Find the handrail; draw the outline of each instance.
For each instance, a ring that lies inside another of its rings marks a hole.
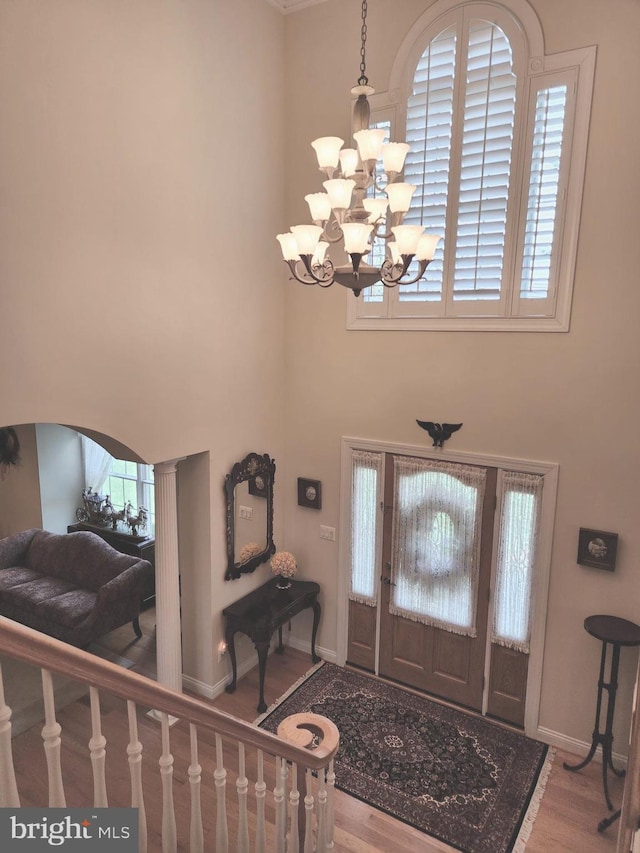
[[[327,745],[320,744],[312,750],[299,746],[211,706],[200,700],[177,692],[143,676],[4,617],[0,616],[0,653],[46,670],[53,671],[104,690],[120,698],[184,719],[232,739],[313,770],[323,769],[337,751],[338,743],[329,737]]]

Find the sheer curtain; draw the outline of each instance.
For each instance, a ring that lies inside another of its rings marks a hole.
[[[349,599],[372,606],[377,605],[377,591],[376,574],[378,537],[378,505],[383,459],[383,454],[353,449],[351,472],[351,537],[350,544],[351,578]]]
[[[479,568],[482,509],[487,471],[482,468],[417,458],[395,456],[394,461],[394,502],[392,556],[392,594],[389,609],[392,614],[467,636],[476,637],[476,603]]]
[[[113,462],[113,457],[102,447],[94,441],[81,434],[82,457],[84,474],[85,488],[91,487],[94,493],[99,493],[103,486]]]
[[[495,602],[492,635],[492,641],[525,653],[529,652],[531,605],[533,571],[535,566],[543,477],[539,475],[506,471],[503,475],[495,591]]]

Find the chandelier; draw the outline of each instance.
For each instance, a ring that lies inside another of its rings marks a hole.
[[[414,284],[422,277],[435,252],[440,235],[424,234],[424,226],[403,224],[416,187],[402,181],[402,171],[410,146],[405,142],[385,142],[386,130],[369,127],[370,108],[367,98],[376,91],[369,85],[366,70],[367,0],[362,1],[362,12],[360,77],[351,92],[357,99],[354,106],[353,120],[355,148],[343,148],[344,140],[337,137],[323,137],[312,141],[320,171],[327,177],[323,184],[325,191],[305,195],[313,224],[292,226],[289,232],[277,235],[284,259],[295,279],[303,284],[329,287],[335,282],[351,289],[356,297],[364,289],[380,282],[386,287]],[[363,259],[370,254],[376,240],[384,240],[386,256],[378,268]],[[350,262],[336,267],[327,253],[333,243],[349,256]],[[415,258],[418,270],[409,268]]]

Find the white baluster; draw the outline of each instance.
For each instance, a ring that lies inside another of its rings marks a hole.
[[[312,825],[314,801],[312,784],[313,780],[312,771],[308,768],[306,771],[306,795],[304,800],[306,821],[305,826],[304,853],[314,853],[314,842]]]
[[[12,753],[11,733],[12,725],[10,721],[12,713],[10,706],[6,705],[1,664],[0,665],[0,807],[4,808],[15,807],[20,807],[20,803],[13,762]]]
[[[327,793],[325,785],[325,768],[318,770],[318,785],[317,808],[317,829],[316,850],[320,853],[325,853],[327,845],[326,828],[326,811]]]
[[[249,842],[248,819],[247,804],[248,780],[246,776],[245,755],[245,748],[243,743],[238,742],[238,757],[239,767],[236,781],[236,785],[238,801],[238,822],[237,853],[249,853]]]
[[[276,757],[276,767],[275,771],[276,775],[274,790],[275,820],[276,840],[276,849],[277,853],[284,853],[285,849],[285,840],[286,830],[284,808],[284,780],[282,772],[283,759]]]
[[[216,769],[214,774],[216,793],[217,810],[216,819],[216,853],[228,853],[228,828],[226,810],[226,770],[224,767],[224,760],[222,739],[220,735],[216,733],[215,737],[216,743]]]
[[[162,853],[177,853],[177,837],[172,785],[173,777],[173,766],[174,760],[170,750],[169,720],[168,714],[163,712],[161,716],[162,738],[162,754],[159,760],[163,793],[162,842]]]
[[[106,758],[106,739],[102,733],[101,724],[99,693],[97,688],[90,686],[90,697],[92,736],[88,743],[92,765],[94,789],[94,806],[98,808],[108,808],[105,770]]]
[[[335,779],[334,760],[331,758],[327,771],[327,819],[326,828],[327,850],[332,850],[334,846],[335,810],[334,811]]]
[[[56,719],[54,694],[51,673],[43,668],[41,672],[45,713],[45,724],[42,730],[42,735],[47,765],[49,792],[49,808],[66,807],[66,801],[64,791],[60,759],[61,745],[60,733],[62,729]]]
[[[299,822],[298,815],[300,796],[297,783],[297,765],[293,762],[291,772],[291,785],[289,798],[290,810],[290,829],[289,844],[287,848],[287,853],[299,853]]]
[[[191,763],[188,772],[190,785],[191,801],[190,844],[190,853],[202,853],[204,846],[204,840],[201,807],[201,766],[198,761],[197,730],[195,724],[190,724]]]
[[[127,750],[131,782],[131,806],[138,809],[138,853],[147,853],[147,829],[142,780],[142,744],[139,740],[138,733],[136,706],[132,701],[128,700],[127,705],[129,728],[129,742]]]
[[[265,853],[266,849],[265,824],[265,810],[266,784],[264,780],[264,760],[262,750],[257,750],[257,780],[255,784],[256,810],[256,828],[255,849],[256,853]]]

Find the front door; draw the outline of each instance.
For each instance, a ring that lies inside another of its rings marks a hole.
[[[385,514],[383,538],[383,562],[381,595],[380,674],[477,710],[482,710],[482,702],[496,479],[495,469],[389,455],[386,462],[385,483],[385,507],[393,508]]]
[[[478,464],[465,465],[446,461],[353,449],[351,464],[351,579],[349,595],[347,661],[375,673],[522,726],[524,722],[533,591],[544,475]],[[489,683],[483,683],[488,670]]]

